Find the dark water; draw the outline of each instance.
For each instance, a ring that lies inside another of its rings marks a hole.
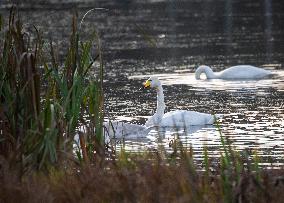
[[[135,123],[143,124],[146,118],[152,114],[156,104],[156,94],[152,91],[140,90],[142,82],[150,75],[158,75],[164,85],[167,110],[182,109],[224,114],[221,124],[223,134],[230,137],[236,149],[241,151],[246,149],[256,150],[258,154],[267,160],[264,164],[272,162],[276,165],[283,163],[284,141],[284,109],[283,105],[284,91],[283,71],[284,63],[284,3],[280,0],[249,1],[245,0],[204,0],[170,1],[155,0],[141,1],[137,0],[131,1],[76,1],[59,1],[55,1],[32,2],[21,3],[20,12],[25,22],[30,22],[25,25],[27,31],[32,33],[32,25],[36,25],[43,33],[46,38],[52,38],[57,48],[59,60],[64,56],[65,48],[71,32],[71,21],[74,11],[78,10],[78,18],[82,18],[85,12],[92,8],[104,8],[108,10],[96,10],[87,15],[82,26],[82,32],[83,38],[87,39],[94,27],[100,33],[106,70],[105,79],[106,107],[107,115],[113,119],[123,120]],[[202,63],[212,66],[214,70],[221,70],[232,65],[249,64],[269,69],[279,75],[271,79],[259,81],[224,81],[220,80],[204,81],[196,81],[193,75],[195,68]],[[193,146],[197,159],[202,156],[203,145],[207,145],[213,149],[208,152],[214,156],[219,156],[220,137],[213,126],[203,126],[187,132],[178,132],[180,138],[185,146]],[[156,148],[161,143],[171,152],[169,145],[177,133],[169,130],[164,132],[162,139],[157,139],[157,132],[151,131],[147,138],[139,139],[126,139],[126,148],[135,151]],[[1,7],[1,12],[8,16],[8,4],[4,2]]]

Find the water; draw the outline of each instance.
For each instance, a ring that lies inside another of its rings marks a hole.
[[[159,1],[114,1],[101,0],[94,3],[90,1],[81,1],[75,4],[60,4],[55,1],[51,4],[23,4],[20,10],[23,20],[30,22],[24,26],[27,32],[33,33],[32,24],[36,25],[47,39],[52,37],[55,45],[59,60],[63,58],[70,33],[71,17],[76,6],[81,19],[85,12],[94,7],[103,7],[110,10],[96,11],[87,15],[82,26],[82,35],[86,39],[94,26],[101,36],[106,72],[105,77],[106,111],[108,116],[113,119],[140,124],[144,124],[148,116],[152,115],[156,105],[156,96],[154,91],[141,90],[142,83],[151,75],[155,75],[160,78],[164,86],[167,111],[179,109],[184,109],[210,113],[221,113],[225,115],[220,122],[223,135],[228,136],[237,150],[257,150],[258,154],[265,160],[264,165],[274,162],[274,166],[283,163],[284,141],[283,133],[284,117],[283,97],[284,92],[283,73],[284,61],[284,9],[282,0],[254,2],[244,0],[232,1],[223,0]],[[171,145],[177,134],[185,147],[193,146],[196,160],[202,159],[203,146],[208,146],[210,155],[216,157],[220,156],[220,137],[214,126],[203,126],[183,132],[169,129],[159,132],[152,130],[147,137],[126,139],[126,149],[130,151],[140,151],[156,149],[162,144],[168,152],[172,151]],[[257,81],[194,80],[194,71],[199,64],[205,64],[213,67],[214,71],[218,71],[230,66],[241,64],[248,64],[262,67],[278,74],[274,78]],[[8,15],[5,2],[0,8],[4,15]]]
[[[164,88],[167,111],[178,109],[182,109],[193,110],[203,112],[222,113],[224,115],[220,122],[222,134],[229,137],[232,142],[235,149],[241,151],[248,150],[257,151],[258,155],[268,162],[283,163],[284,141],[284,105],[283,101],[284,91],[284,70],[273,71],[278,75],[270,79],[246,81],[206,80],[195,80],[193,73],[184,71],[170,74],[155,74],[162,82]],[[202,159],[203,147],[207,146],[211,147],[210,155],[215,157],[220,155],[219,151],[221,147],[220,137],[219,133],[214,126],[195,126],[190,129],[184,130],[168,129],[160,131],[152,130],[144,140],[128,140],[126,148],[132,151],[150,150],[158,148],[159,143],[163,145],[170,153],[174,150],[170,145],[177,137],[177,133],[184,147],[193,147],[196,157]],[[141,92],[139,96],[145,98],[149,101],[139,102],[130,100],[122,102],[129,107],[131,113],[127,117],[127,110],[124,115],[116,118],[126,120],[136,120],[142,124],[144,121],[144,115],[151,115],[151,111],[155,109],[155,100],[156,96],[154,91],[150,92]],[[128,78],[134,81],[140,81],[154,75],[135,75]],[[134,110],[136,117],[132,116]],[[141,108],[134,107],[135,104]],[[122,101],[121,97],[118,101]]]

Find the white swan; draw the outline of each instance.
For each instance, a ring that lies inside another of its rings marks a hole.
[[[119,138],[117,139],[124,138],[133,138],[146,137],[151,130],[153,129],[153,126],[148,126],[140,125],[136,124],[126,123],[122,121],[107,121],[103,123],[103,134],[105,138],[105,142],[108,143],[110,139],[115,138]],[[80,144],[79,141],[79,134],[80,133],[84,134],[83,135],[87,133],[87,129],[86,126],[80,126],[78,130],[79,133],[78,133],[75,135],[74,140],[77,145]]]
[[[111,121],[107,122],[104,122],[104,132],[105,136],[109,136],[111,138],[123,138],[121,137],[129,138],[133,138],[146,136],[150,131],[152,128],[152,126],[146,126],[135,124],[127,123],[120,121]]]
[[[157,108],[156,112],[153,116],[149,118],[145,125],[146,126],[151,126],[168,127],[172,126],[173,127],[182,127],[194,125],[200,125],[213,124],[215,120],[214,116],[210,114],[196,112],[194,111],[178,110],[169,112],[165,114],[164,115],[165,108],[164,97],[162,85],[158,78],[156,77],[150,77],[144,84],[145,89],[146,88],[155,88],[157,92]]]
[[[126,138],[137,138],[146,137],[151,130],[152,130],[153,126],[147,127],[142,125],[127,123],[120,121],[108,121],[103,123],[103,127],[104,143],[109,143],[111,138],[119,138],[117,139]],[[87,131],[86,126],[80,126],[78,130],[78,133],[75,134],[73,141],[73,149],[74,153],[82,151],[81,150],[80,138],[79,134],[82,133],[86,141],[86,137]]]
[[[209,79],[225,79],[229,80],[238,79],[259,79],[267,77],[273,75],[273,73],[267,70],[266,70],[256,67],[249,65],[243,65],[233,66],[224,70],[220,72],[213,72],[211,68],[208,66],[203,65],[198,67],[195,73],[195,77],[196,79],[200,79],[200,75],[204,72],[208,80]]]

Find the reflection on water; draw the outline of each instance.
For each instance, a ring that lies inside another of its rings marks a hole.
[[[262,80],[249,80],[245,81],[216,79],[212,80],[196,80],[193,72],[183,71],[178,71],[172,74],[153,74],[161,80],[164,87],[166,103],[168,106],[168,110],[181,109],[185,109],[206,112],[223,113],[224,115],[220,122],[221,130],[223,135],[228,137],[235,149],[241,151],[248,150],[255,151],[268,163],[272,162],[277,163],[283,163],[284,147],[284,107],[283,103],[284,85],[284,71],[276,70],[272,71],[276,74],[273,78]],[[214,126],[193,126],[189,129],[183,129],[167,128],[151,131],[148,136],[138,142],[135,140],[126,140],[126,149],[132,151],[140,151],[157,149],[161,145],[169,152],[173,151],[171,144],[178,137],[184,147],[188,148],[193,147],[197,160],[202,160],[203,147],[206,146],[210,147],[209,154],[214,157],[220,156],[220,150],[222,147],[220,140],[220,134]],[[132,75],[128,79],[142,81],[153,75]],[[155,109],[155,92],[151,92],[150,95],[153,99],[149,99],[148,103],[153,103],[150,108]],[[132,120],[136,120],[140,117],[136,115],[137,116]],[[214,110],[214,106],[220,108]],[[119,118],[126,120],[126,117]],[[141,116],[143,121],[145,117]]]
[[[273,23],[272,19],[272,15],[271,0],[265,0],[265,5],[264,3],[265,10],[264,16],[265,14],[265,27],[266,43],[267,61],[269,61],[271,60],[272,48],[273,48],[272,45],[271,41],[273,41],[272,32],[272,23]]]

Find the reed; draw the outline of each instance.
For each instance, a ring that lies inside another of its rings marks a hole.
[[[102,131],[103,117],[103,64],[101,51],[99,51],[97,56],[92,57],[92,45],[96,44],[97,50],[101,49],[98,35],[95,30],[90,40],[85,42],[80,41],[80,34],[77,28],[77,17],[75,14],[72,21],[72,33],[70,39],[70,43],[64,66],[59,66],[51,42],[50,45],[50,52],[51,64],[45,61],[46,57],[42,49],[44,42],[40,36],[40,32],[36,29],[38,36],[34,43],[34,47],[28,47],[28,39],[25,38],[22,25],[14,9],[12,9],[9,18],[7,31],[5,31],[0,61],[1,67],[1,130],[1,149],[2,155],[16,164],[22,169],[22,174],[33,169],[46,169],[59,163],[60,159],[66,159],[65,154],[72,154],[74,136],[79,130],[79,126],[83,124],[89,128],[89,135],[86,137],[88,145],[94,145],[89,150],[84,159],[88,159],[87,156],[93,156],[94,151],[100,152],[100,155],[103,155],[104,140]],[[94,78],[89,77],[96,61],[99,63],[98,73],[98,77]]]

